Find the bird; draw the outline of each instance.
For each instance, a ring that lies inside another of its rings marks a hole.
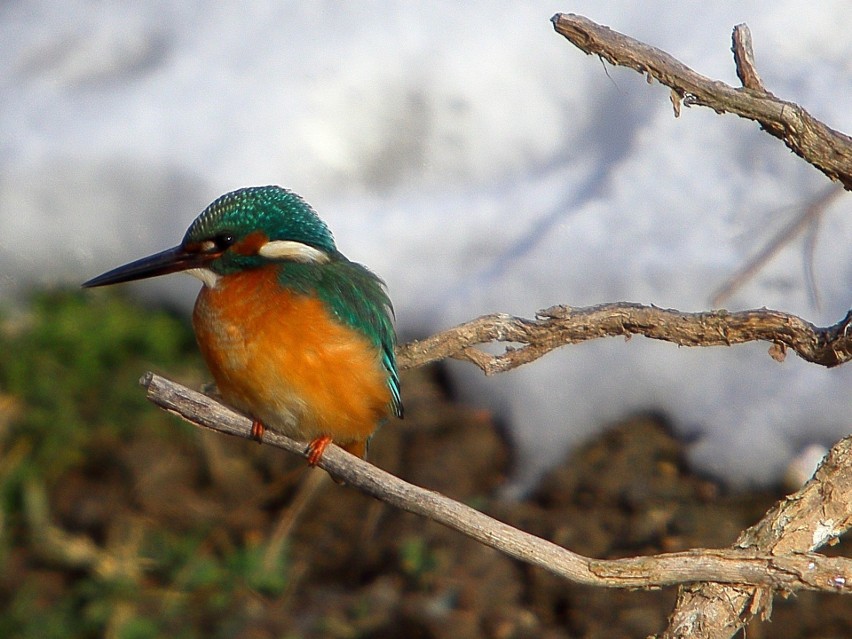
[[[81,284],[88,289],[178,272],[188,273],[202,281],[191,318],[198,346],[223,401],[252,419],[251,437],[261,442],[267,429],[307,443],[306,454],[309,465],[316,466],[332,441],[356,456],[365,458],[370,437],[391,416],[404,417],[395,352],[396,339],[393,307],[383,280],[363,265],[349,260],[339,251],[329,227],[300,195],[276,185],[236,189],[217,198],[194,219],[179,245],[110,270]]]

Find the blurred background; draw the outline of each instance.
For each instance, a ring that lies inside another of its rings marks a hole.
[[[301,193],[333,228],[342,252],[378,272],[388,282],[402,339],[420,337],[491,311],[529,316],[550,305],[633,301],[686,310],[771,306],[825,326],[841,319],[849,307],[851,200],[842,193],[753,276],[721,301],[713,294],[828,191],[828,180],[750,122],[693,107],[674,119],[667,89],[582,54],[554,32],[548,18],[557,11],[579,13],[666,51],[708,77],[738,85],[730,52],[731,28],[745,21],[753,33],[758,69],[769,89],[840,131],[852,131],[852,8],[846,1],[753,3],[494,2],[357,3],[11,2],[0,5],[0,189],[0,295],[4,348],[0,363],[2,531],[4,636],[552,636],[591,635],[623,627],[627,637],[660,630],[671,594],[600,593],[568,588],[432,528],[321,482],[296,463],[263,448],[201,434],[148,406],[135,380],[150,367],[195,387],[207,381],[186,322],[198,282],[178,276],[80,296],[76,285],[103,270],[177,243],[194,216],[219,194],[243,186],[276,183]],[[638,339],[597,341],[564,349],[518,371],[487,379],[467,364],[408,374],[404,390],[410,418],[376,437],[376,463],[580,550],[603,556],[728,543],[772,501],[790,462],[849,433],[851,369],[825,370],[792,357],[778,365],[761,344],[724,349],[687,349]],[[814,616],[826,629],[834,601],[816,599]],[[792,619],[808,624],[804,596]],[[476,588],[486,582],[502,585],[489,595]]]

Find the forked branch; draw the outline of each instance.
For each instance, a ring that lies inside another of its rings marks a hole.
[[[765,131],[780,139],[795,153],[833,180],[841,182],[847,190],[852,190],[852,138],[823,124],[798,104],[780,99],[765,89],[754,67],[750,35],[743,24],[734,32],[734,49],[738,75],[745,86],[738,88],[703,76],[665,52],[596,23],[582,16],[561,13],[553,16],[552,22],[556,31],[585,53],[597,55],[614,65],[627,67],[653,78],[671,89],[676,115],[682,99],[687,106],[696,105],[709,107],[720,113],[730,113],[758,122]]]

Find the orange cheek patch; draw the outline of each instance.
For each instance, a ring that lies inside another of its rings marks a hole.
[[[256,231],[247,235],[245,238],[233,245],[232,249],[235,253],[246,256],[257,255],[260,248],[269,242],[269,238],[262,232]]]

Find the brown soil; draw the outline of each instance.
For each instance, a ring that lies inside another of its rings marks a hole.
[[[133,530],[182,531],[206,522],[210,531],[203,544],[225,552],[241,546],[261,546],[270,565],[285,556],[287,584],[272,595],[247,586],[233,589],[220,617],[203,620],[173,619],[174,635],[194,636],[177,630],[208,627],[208,636],[336,638],[563,638],[574,637],[639,638],[663,630],[676,590],[620,591],[577,586],[505,557],[437,524],[397,511],[304,467],[303,462],[264,446],[193,430],[185,443],[166,450],[156,440],[141,438],[116,451],[115,459],[92,462],[92,471],[69,478],[50,497],[54,521],[70,532],[88,538],[138,567],[127,570],[153,592],[133,602],[134,615],[162,616],[165,589],[178,598],[199,596],[144,565]],[[510,449],[485,412],[453,405],[427,375],[420,371],[405,378],[407,420],[386,426],[373,440],[370,460],[409,481],[445,493],[507,522],[583,554],[603,558],[729,545],[741,529],[757,521],[781,493],[727,494],[719,485],[690,473],[684,462],[682,446],[659,420],[643,416],[615,425],[604,435],[567,457],[525,502],[503,503],[493,497],[510,471]],[[748,638],[852,637],[852,608],[847,597],[807,594],[776,601],[771,622],[750,625]],[[21,570],[41,570],[46,595],[70,587],[79,571],[21,563]]]

